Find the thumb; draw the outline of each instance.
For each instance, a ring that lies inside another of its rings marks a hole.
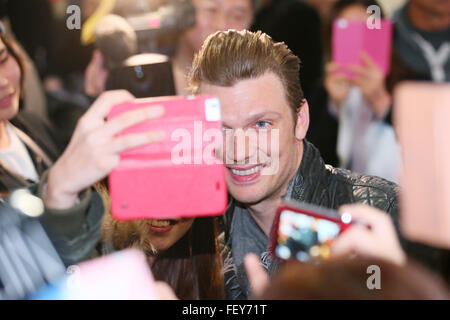
[[[260,260],[256,254],[250,253],[245,256],[244,263],[247,275],[249,280],[250,286],[252,290],[253,296],[257,297],[261,295],[266,287],[268,286],[269,282],[269,277],[267,273],[261,264]]]

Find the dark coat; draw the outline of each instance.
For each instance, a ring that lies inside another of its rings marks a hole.
[[[53,162],[57,159],[61,152],[60,147],[55,143],[56,136],[52,129],[53,128],[49,125],[36,114],[24,112],[20,112],[11,122],[14,126],[23,132],[36,143],[47,157]],[[13,189],[24,187],[29,187],[33,182],[26,180],[12,172],[10,172],[5,168],[0,165],[0,193],[5,194],[9,193]],[[32,160],[39,176],[41,176],[49,167],[41,157],[27,146],[26,146]]]

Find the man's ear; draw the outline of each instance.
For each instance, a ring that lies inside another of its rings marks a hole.
[[[295,136],[299,141],[303,140],[306,136],[309,126],[309,106],[307,100],[305,99],[297,114],[297,121],[295,131]]]

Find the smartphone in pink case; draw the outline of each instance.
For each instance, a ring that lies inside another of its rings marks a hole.
[[[109,185],[112,215],[118,220],[153,219],[211,216],[223,214],[227,204],[227,192],[225,178],[225,168],[222,161],[215,157],[215,151],[223,142],[220,118],[220,104],[217,98],[209,96],[192,96],[188,97],[164,97],[140,99],[115,106],[108,116],[108,120],[118,116],[124,112],[153,105],[162,105],[165,113],[159,118],[146,121],[125,130],[120,135],[163,130],[166,134],[163,141],[132,149],[122,153],[119,165],[109,175]]]
[[[332,61],[338,63],[342,66],[342,71],[351,78],[353,74],[348,68],[349,65],[361,65],[360,53],[364,52],[369,55],[386,77],[390,70],[391,54],[392,32],[392,24],[389,20],[381,19],[378,28],[374,26],[369,27],[366,21],[354,21],[343,19],[338,19],[333,22],[332,39]]]

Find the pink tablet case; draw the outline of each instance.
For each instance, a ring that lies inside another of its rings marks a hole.
[[[411,240],[439,247],[450,248],[450,128],[449,124],[450,114],[450,84],[442,84],[405,82],[396,87],[394,97],[394,121],[397,135],[402,147],[402,153],[403,171],[401,176],[400,203],[401,207],[400,218],[400,225],[403,235]]]
[[[172,218],[210,216],[223,214],[227,204],[227,193],[225,177],[225,168],[222,162],[215,158],[214,151],[210,152],[212,142],[220,146],[222,139],[203,139],[203,135],[210,129],[221,134],[220,109],[219,99],[207,96],[196,97],[173,97],[138,99],[131,103],[126,103],[113,107],[107,119],[111,119],[126,111],[150,105],[162,105],[165,110],[162,117],[144,122],[122,132],[121,135],[155,130],[163,130],[167,133],[164,141],[122,152],[119,166],[112,171],[109,177],[109,184],[111,199],[111,208],[113,216],[119,220],[148,219],[168,219]],[[173,149],[183,141],[189,144],[191,160],[188,164],[175,163],[171,157]],[[181,139],[177,134],[183,133],[190,139]]]
[[[369,29],[367,25],[366,21],[351,21],[343,19],[336,19],[333,24],[332,51],[332,61],[338,63],[343,66],[343,72],[351,78],[352,74],[348,69],[348,65],[362,65],[360,58],[361,52],[366,52],[379,67],[385,76],[390,72],[392,33],[392,23],[388,20],[381,19],[380,29]]]

